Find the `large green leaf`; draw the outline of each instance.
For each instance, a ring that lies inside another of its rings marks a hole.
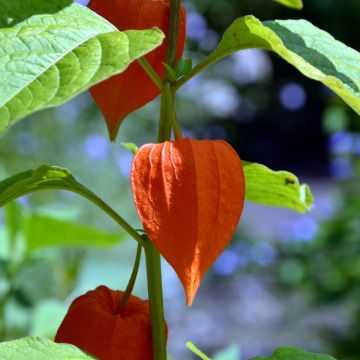
[[[242,161],[245,175],[246,191],[246,200],[266,205],[286,207],[301,212],[306,212],[313,206],[313,197],[307,184],[300,184],[298,178],[292,173],[285,171],[273,171],[264,165]]]
[[[288,347],[282,347],[277,350],[269,357],[257,357],[249,360],[337,360],[329,355],[322,354],[318,353],[311,353],[304,350],[298,348]]]
[[[30,1],[18,0],[0,0],[0,133],[14,122],[38,110],[62,104],[93,85],[117,73],[123,72],[131,62],[157,47],[162,42],[163,34],[159,29],[120,32],[107,21],[87,8],[68,0],[34,0]]]
[[[307,77],[320,81],[336,93],[351,107],[360,115],[360,53],[333,38],[330,34],[316,27],[307,21],[303,20],[281,20],[261,22],[253,16],[245,16],[234,21],[227,30],[217,48],[197,66],[199,69],[209,65],[232,53],[242,49],[257,48],[273,51],[296,68]]]
[[[303,8],[303,4],[302,0],[274,0],[274,1],[279,3],[283,5],[294,9],[298,9],[299,10]]]
[[[51,246],[98,246],[102,247],[111,246],[117,243],[124,238],[124,233],[118,234],[105,232],[94,228],[72,222],[43,215],[33,214],[26,218],[24,231],[28,249],[29,251],[40,248]]]
[[[74,346],[66,344],[57,344],[46,338],[30,337],[20,339],[1,343],[0,344],[0,360],[92,360],[94,358],[86,354]]]

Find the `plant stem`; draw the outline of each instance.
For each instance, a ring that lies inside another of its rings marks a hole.
[[[181,0],[170,0],[170,9],[169,30],[167,36],[168,41],[167,52],[166,62],[170,67],[174,69],[176,64],[177,47],[178,35],[180,16]],[[171,78],[169,71],[166,71],[165,81],[169,81]]]
[[[121,298],[117,307],[115,311],[115,313],[121,313],[126,306],[126,305],[134,287],[136,280],[139,268],[141,258],[142,244],[138,243],[135,261],[133,267],[132,273],[130,278],[126,289]]]
[[[164,91],[164,95],[166,107],[166,117],[168,121],[168,123],[172,126],[174,133],[176,139],[181,133],[174,107],[174,93],[169,82],[166,82],[165,85]]]
[[[154,360],[166,360],[166,339],[164,313],[162,287],[161,264],[161,259],[160,254],[151,241],[147,241],[144,246],[146,259],[148,292],[150,304],[150,309],[152,328],[153,352]],[[170,140],[172,126],[175,120],[175,126],[178,130],[173,104],[173,97],[174,93],[171,88],[171,75],[167,69],[162,89],[159,126],[158,133],[158,142],[162,142]],[[170,5],[170,12],[169,31],[167,35],[168,43],[166,63],[172,68],[176,66],[177,43],[181,0],[171,0]]]
[[[80,189],[74,190],[69,190],[81,195],[89,200],[96,205],[106,213],[126,231],[131,236],[136,240],[139,244],[144,245],[144,240],[142,236],[128,223],[114,210],[106,203],[100,198],[92,192],[86,188],[81,186],[81,191]]]
[[[34,188],[29,191],[25,192],[21,192],[12,194],[7,198],[2,199],[2,203],[5,204],[21,196],[31,193],[44,190],[63,190],[72,192],[77,194],[87,199],[106,213],[132,237],[139,243],[144,245],[144,240],[140,234],[124,219],[113,209],[99,197],[80,183],[75,181],[69,186],[65,186],[61,184],[56,183],[51,185],[43,186],[40,188]]]
[[[174,69],[176,65],[177,45],[179,25],[180,14],[181,0],[171,0],[170,5],[170,11],[169,30],[167,36],[167,51],[166,62],[170,67]],[[173,121],[169,121],[169,108],[170,104],[168,103],[169,99],[166,87],[167,83],[171,88],[172,84],[171,75],[167,68],[166,70],[165,77],[161,95],[161,102],[160,115],[158,137],[158,142],[163,142],[170,139],[171,135],[171,129]],[[170,95],[173,96],[173,93]]]
[[[147,276],[148,292],[150,307],[152,330],[153,356],[154,360],[166,360],[167,357],[166,352],[166,339],[165,326],[164,311],[162,289],[161,262],[160,254],[151,241],[147,241],[145,248]]]
[[[170,139],[171,135],[171,122],[168,121],[168,116],[167,118],[168,110],[167,98],[164,92],[164,86],[161,95],[160,116],[159,122],[158,133],[158,142],[160,143]]]
[[[149,77],[157,86],[161,91],[162,88],[162,81],[161,79],[153,68],[146,59],[147,58],[143,57],[139,59],[138,60],[139,64],[140,64]]]

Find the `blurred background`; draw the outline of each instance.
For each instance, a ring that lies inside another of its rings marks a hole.
[[[190,340],[214,359],[234,360],[269,354],[278,346],[290,345],[331,354],[341,360],[360,360],[360,122],[358,116],[321,84],[305,78],[281,59],[260,50],[245,50],[223,60],[187,84],[179,94],[177,108],[184,134],[193,138],[225,139],[235,147],[242,159],[264,164],[275,170],[289,170],[311,186],[315,199],[315,208],[304,216],[292,211],[247,203],[237,233],[230,245],[207,274],[192,307],[187,309],[182,288],[171,268],[163,262],[164,292],[169,333],[168,350],[174,360],[193,359],[184,344]],[[125,289],[131,269],[137,245],[99,210],[84,200],[70,193],[49,191],[28,196],[0,210],[0,341],[27,335],[53,336],[72,299],[102,283],[116,289]],[[127,118],[122,126],[117,143],[109,143],[105,123],[87,92],[64,106],[38,113],[12,127],[0,140],[0,178],[44,164],[57,165],[70,169],[75,177],[104,199],[135,227],[141,227],[133,205],[129,177],[132,154],[120,142],[132,142],[138,145],[156,140],[158,105],[156,100]],[[213,49],[226,28],[236,17],[252,14],[263,20],[272,19],[304,18],[359,51],[360,2],[356,0],[338,1],[326,0],[304,1],[305,9],[299,12],[285,8],[269,0],[186,0],[188,42],[185,56],[195,63]],[[144,299],[147,295],[143,263],[134,293]],[[85,246],[87,237],[92,239],[91,246]],[[62,246],[47,246],[47,239],[56,245]],[[54,234],[63,234],[62,239],[54,238]]]

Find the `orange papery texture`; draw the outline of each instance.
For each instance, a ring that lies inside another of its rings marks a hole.
[[[121,123],[128,114],[148,103],[161,93],[159,88],[155,85],[142,68],[137,62],[133,62],[126,71],[94,86],[89,90],[102,112],[107,124],[111,141],[115,140]],[[91,0],[88,7],[109,21],[121,31],[134,29],[139,30],[148,29],[154,27],[159,27],[167,35],[169,24],[169,12],[170,0]],[[163,78],[165,71],[163,64],[166,60],[166,48],[167,42],[166,38],[162,45],[145,56],[145,57],[160,77]],[[182,6],[180,16],[179,33],[177,47],[177,61],[181,58],[184,49],[185,39],[185,27],[186,17],[184,8]]]
[[[241,160],[230,144],[221,140],[194,140],[180,137],[174,141],[157,144],[146,144],[139,149],[133,161],[131,173],[131,183],[137,211],[148,235],[155,246],[175,270],[185,289],[187,304],[191,305],[204,275],[225,248],[233,236],[243,209],[245,190],[244,175]]]
[[[101,360],[152,360],[152,338],[149,302],[141,299],[135,296],[131,295],[125,308],[120,312],[118,309],[118,304],[123,292],[112,290],[104,286],[99,286],[94,290],[80,296],[73,301],[67,313],[56,334],[55,341],[59,343],[67,343],[72,344]]]

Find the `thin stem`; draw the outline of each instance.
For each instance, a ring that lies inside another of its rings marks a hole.
[[[162,88],[162,81],[154,69],[146,59],[147,58],[143,57],[137,60],[149,77],[161,91]]]
[[[181,0],[171,0],[170,5],[170,9],[169,30],[167,36],[167,40],[168,42],[167,47],[166,62],[171,68],[175,68],[176,64],[177,47],[178,35],[180,16]],[[171,129],[173,121],[169,120],[168,116],[169,114],[169,108],[173,107],[169,102],[170,97],[166,89],[166,84],[172,85],[171,74],[167,68],[161,94],[161,103],[159,124],[158,139],[158,143],[163,142],[170,139],[171,135]],[[173,94],[171,94],[171,102],[173,102],[172,98]]]
[[[5,204],[16,199],[17,198],[26,194],[46,190],[63,190],[72,192],[77,194],[87,199],[101,209],[106,213],[126,231],[131,236],[138,242],[143,245],[144,241],[143,239],[133,227],[122,218],[119,214],[100,198],[95,194],[80,183],[76,182],[70,186],[65,186],[56,184],[50,185],[44,185],[40,188],[34,188],[27,192],[18,191],[20,192],[11,194],[8,198],[3,199],[2,203]]]
[[[144,240],[141,235],[139,235],[137,231],[128,223],[114,210],[106,203],[104,201],[89,190],[84,187],[79,191],[71,190],[86,198],[96,205],[106,213],[126,231],[131,236],[136,240],[139,244],[144,245]]]
[[[161,259],[160,254],[151,241],[146,241],[144,246],[146,259],[147,277],[148,290],[150,305],[151,322],[152,326],[153,354],[154,360],[166,360],[166,337],[163,300],[161,268]],[[161,96],[160,119],[158,133],[158,142],[163,142],[169,140],[171,135],[172,118],[176,120],[173,104],[173,93],[171,89],[171,75],[167,69]],[[169,31],[167,35],[168,43],[166,63],[174,69],[176,63],[177,41],[181,0],[171,0],[170,5],[170,14]]]
[[[144,248],[145,250],[146,262],[147,276],[148,292],[150,304],[150,307],[152,330],[153,356],[155,360],[166,360],[167,357],[166,352],[166,335],[164,315],[164,311],[162,289],[161,262],[160,253],[149,240]]]
[[[177,47],[178,36],[180,16],[181,0],[171,0],[170,5],[170,11],[169,28],[167,36],[168,42],[167,51],[166,62],[171,68],[175,68],[176,63]],[[168,81],[170,80],[170,75],[169,71],[166,71],[166,75],[165,80]]]
[[[167,98],[164,94],[164,87],[161,96],[160,115],[158,131],[158,142],[160,143],[165,141],[171,137],[171,122],[168,121],[167,114],[168,105],[167,102]]]
[[[165,102],[167,107],[166,112],[166,116],[168,120],[169,124],[171,124],[174,132],[175,138],[177,138],[180,134],[181,136],[181,131],[178,122],[174,106],[174,94],[171,87],[170,83],[166,82],[165,84],[164,95],[166,98],[166,102]]]
[[[202,71],[207,67],[213,64],[219,60],[221,59],[217,58],[214,58],[210,55],[204,59],[200,62],[185,75],[173,84],[173,88],[175,92],[182,86],[195,76]]]
[[[128,283],[127,287],[121,298],[117,307],[115,311],[115,313],[121,313],[124,309],[125,308],[133,290],[136,280],[139,268],[141,257],[142,245],[138,242],[136,255],[131,276]]]

